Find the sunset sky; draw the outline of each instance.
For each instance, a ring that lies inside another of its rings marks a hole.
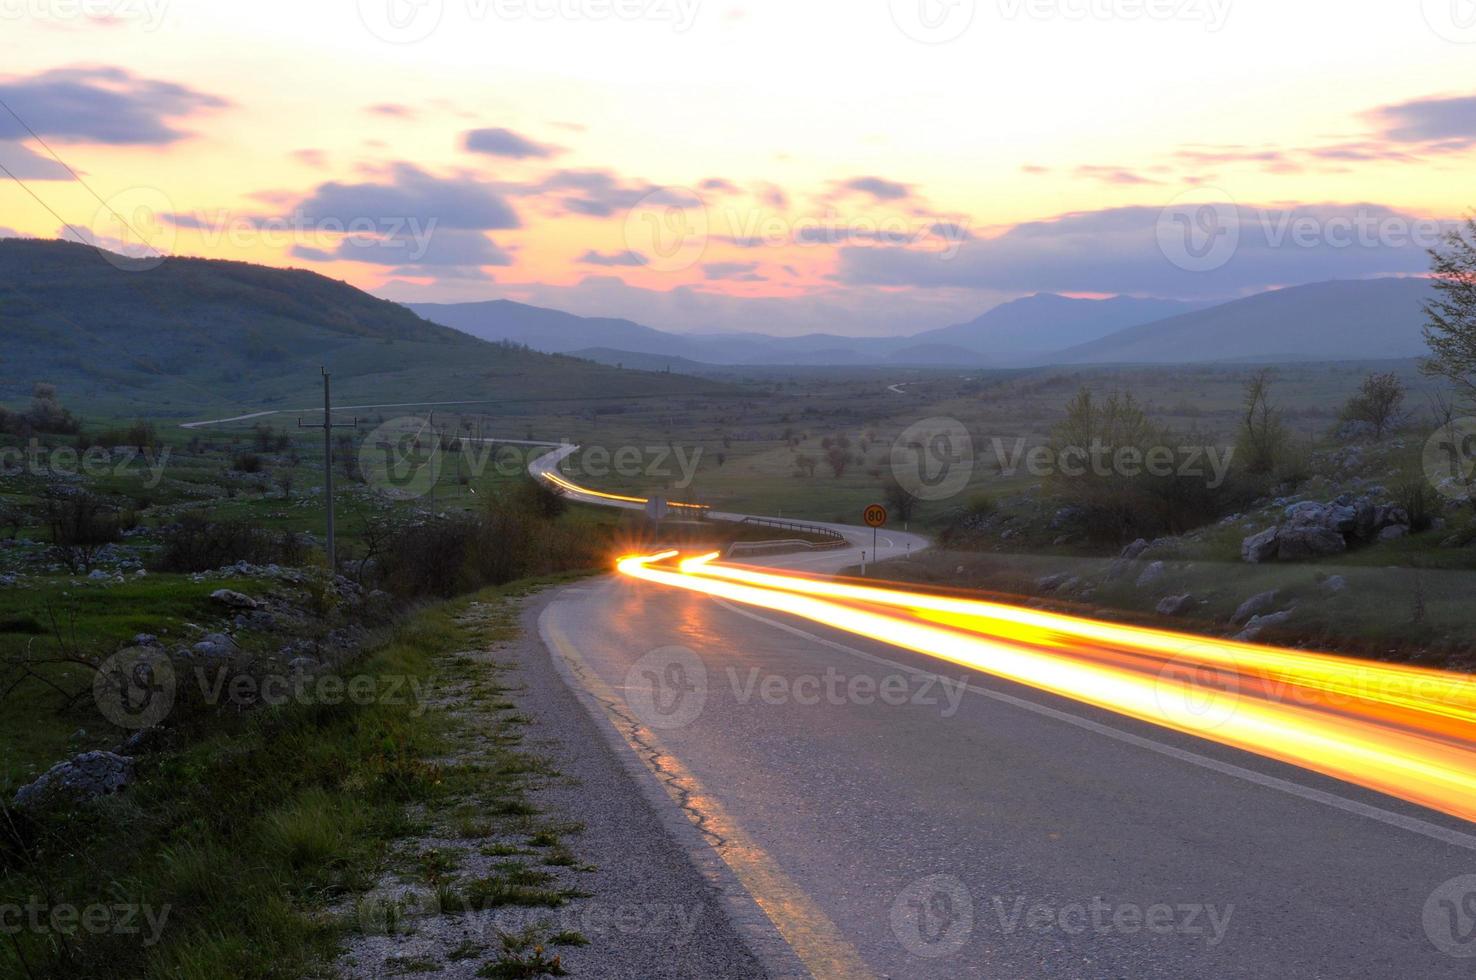
[[[1323,278],[1419,273],[1431,219],[1460,219],[1476,201],[1476,7],[1465,0],[955,0],[772,0],[294,0],[0,0],[0,96],[36,135],[0,109],[0,163],[84,235],[137,252],[139,240],[46,152],[42,139],[135,229],[161,251],[310,268],[395,300],[510,299],[685,331],[907,333],[974,317],[997,302],[1038,291],[1218,298]],[[1162,237],[1185,204],[1234,215],[1239,246],[1211,269],[1177,261]],[[0,234],[72,237],[18,185],[0,175]]]

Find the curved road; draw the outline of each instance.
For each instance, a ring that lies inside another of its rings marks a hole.
[[[1067,700],[830,628],[613,575],[564,589],[541,618],[543,636],[587,701],[663,790],[662,803],[694,827],[722,861],[712,873],[716,884],[739,882],[738,907],[752,901],[763,913],[752,930],[776,974],[915,977],[1472,977],[1476,953],[1476,878],[1476,835],[1467,823],[1314,773]],[[762,563],[829,573],[857,563],[870,530],[837,526],[853,543],[844,551],[777,557]],[[927,545],[921,537],[883,532],[882,558]],[[566,446],[534,463],[534,472],[549,472],[576,447]]]

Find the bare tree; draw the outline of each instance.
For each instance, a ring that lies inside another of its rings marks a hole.
[[[1423,330],[1433,356],[1421,365],[1427,375],[1445,378],[1455,384],[1469,402],[1476,403],[1476,216],[1467,220],[1464,227],[1450,232],[1445,236],[1445,248],[1430,249],[1436,295],[1423,306],[1428,322]]]
[[[1238,450],[1246,470],[1251,473],[1264,474],[1273,472],[1284,453],[1289,436],[1280,410],[1271,400],[1270,393],[1274,377],[1273,369],[1263,368],[1253,374],[1247,383],[1244,396],[1242,420]]]

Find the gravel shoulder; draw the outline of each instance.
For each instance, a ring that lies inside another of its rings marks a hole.
[[[415,974],[445,977],[570,975],[615,978],[758,977],[771,975],[752,953],[753,924],[735,928],[729,918],[735,897],[700,861],[673,821],[682,819],[675,806],[664,808],[567,684],[553,655],[539,638],[538,617],[561,589],[549,588],[529,595],[472,602],[463,617],[470,623],[495,622],[503,639],[485,648],[454,652],[439,666],[434,707],[454,721],[446,765],[475,767],[479,784],[512,777],[505,770],[517,770],[518,798],[469,801],[457,814],[411,814],[415,832],[397,843],[387,873],[348,910],[360,923],[338,965],[342,975],[363,979]],[[528,882],[527,890],[502,891],[467,902],[482,881]],[[508,762],[513,745],[521,762]]]

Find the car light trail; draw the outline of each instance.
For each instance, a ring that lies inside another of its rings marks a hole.
[[[1476,822],[1476,727],[1472,721],[1476,697],[1470,677],[1420,668],[1385,665],[1108,623],[1010,606],[714,564],[714,554],[662,565],[678,555],[625,556],[616,564],[622,575],[794,615],[1142,720],[1309,769]]]
[[[588,496],[610,501],[643,505],[648,504],[648,498],[613,494],[591,489],[578,485],[551,471],[541,471],[540,475],[559,488],[574,494]],[[668,501],[669,507],[695,510],[707,510],[709,505]]]

